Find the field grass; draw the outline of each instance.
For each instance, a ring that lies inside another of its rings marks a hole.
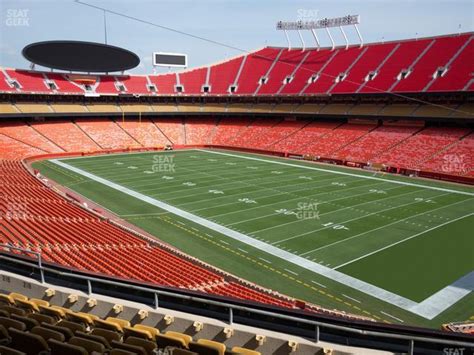
[[[432,319],[428,319],[348,285],[301,266],[306,263],[337,271],[412,301],[420,302],[474,270],[472,230],[474,225],[472,188],[432,181],[377,175],[369,172],[263,156],[223,151],[184,150],[171,152],[112,155],[61,160],[63,167],[50,160],[33,164],[42,174],[96,202],[128,221],[186,252],[220,268],[269,288],[323,306],[372,317],[381,321],[437,327],[446,321],[465,320],[472,316],[474,297],[472,292]],[[130,191],[149,197],[209,222],[207,225],[130,195]],[[250,238],[254,244],[232,237],[216,228],[215,224]],[[101,183],[73,169],[75,168],[103,179]],[[129,193],[120,192],[114,183],[126,188]],[[281,257],[272,252],[276,248],[288,257]],[[298,255],[300,263],[292,259]]]

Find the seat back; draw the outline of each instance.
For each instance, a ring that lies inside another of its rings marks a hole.
[[[135,345],[127,344],[116,341],[112,341],[111,344],[112,348],[115,349],[127,350],[128,351],[133,352],[139,355],[147,355],[147,351],[143,348]]]
[[[60,326],[48,324],[46,323],[42,323],[41,326],[42,327],[44,328],[53,330],[58,332],[64,335],[66,341],[67,341],[72,337],[74,336],[74,333],[68,328]]]
[[[244,355],[261,355],[261,353],[257,351],[244,348],[235,346],[237,347],[233,347],[232,350],[233,352]]]
[[[7,329],[2,325],[0,325],[0,344],[4,344],[9,343],[10,339]]]
[[[147,340],[131,336],[126,339],[125,343],[131,345],[138,346],[144,348],[147,352],[148,355],[152,355],[154,354],[154,350],[157,348],[157,344],[154,342]]]
[[[75,333],[75,336],[86,339],[90,340],[103,344],[105,348],[110,348],[110,344],[107,339],[102,336],[90,334],[83,332],[78,331],[78,332]]]
[[[220,351],[214,347],[204,344],[196,342],[190,342],[189,345],[189,350],[193,351],[201,355],[221,355]]]
[[[12,340],[10,345],[15,349],[22,351],[29,355],[37,355],[39,352],[48,350],[48,345],[46,341],[39,335],[33,334],[18,330],[14,328],[10,328],[9,331]]]
[[[23,322],[9,318],[4,317],[0,317],[0,325],[3,325],[7,330],[10,328],[14,328],[18,330],[24,331],[27,327],[26,326]]]
[[[28,314],[28,317],[37,321],[41,324],[42,323],[54,324],[56,323],[56,319],[55,318],[44,314],[36,313],[30,313],[32,314]]]
[[[200,344],[207,346],[211,348],[218,350],[220,355],[224,355],[226,348],[224,344],[222,343],[206,339],[199,339],[197,342]]]
[[[84,325],[65,320],[62,320],[56,325],[70,329],[74,334],[76,331],[80,331],[84,332],[86,329]]]
[[[131,336],[147,340],[152,340],[154,339],[154,335],[150,332],[146,330],[139,329],[130,327],[123,327],[123,335],[124,339],[126,339]]]
[[[14,306],[2,305],[0,306],[0,310],[2,310],[8,312],[8,314],[19,314],[17,315],[25,316],[26,314],[25,310],[19,308]]]
[[[29,318],[24,316],[21,316],[16,314],[12,314],[10,318],[21,322],[25,324],[27,328],[28,331],[30,331],[33,327],[38,326],[39,326],[39,323],[34,319]]]
[[[168,331],[164,334],[168,336],[173,336],[173,337],[182,339],[187,347],[190,342],[193,341],[192,337],[189,335],[183,333],[171,331]]]
[[[50,349],[50,354],[53,355],[89,355],[87,350],[79,346],[73,345],[66,343],[61,342],[53,339],[50,339],[48,342]]]
[[[121,339],[121,335],[118,333],[110,330],[99,328],[94,328],[91,333],[93,335],[101,336],[105,338],[109,343],[110,344],[113,340],[118,341]]]
[[[177,348],[167,348],[172,355],[200,355],[197,353],[189,350]]]
[[[165,348],[169,346],[171,347],[182,348],[186,348],[186,345],[183,339],[180,338],[174,337],[170,335],[157,334],[155,338],[157,344],[159,348]]]
[[[96,352],[97,353],[101,354],[105,353],[105,349],[106,350],[104,345],[98,342],[83,338],[74,336],[70,339],[68,343],[72,345],[74,345],[82,347],[88,351],[90,353]]]
[[[121,349],[112,349],[109,353],[109,355],[136,355],[136,353],[134,352],[129,351]]]
[[[57,331],[43,327],[39,326],[34,326],[36,327],[32,328],[31,333],[34,334],[41,336],[44,340],[48,341],[49,339],[53,339],[59,341],[64,342],[66,338],[65,335]]]
[[[26,355],[25,353],[11,348],[6,346],[0,346],[0,354],[5,355]]]
[[[92,322],[94,322],[94,327],[99,328],[105,329],[117,332],[122,333],[122,326],[119,324],[114,322],[110,322],[106,320],[96,319]]]

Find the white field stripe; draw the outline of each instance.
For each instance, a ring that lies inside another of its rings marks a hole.
[[[244,186],[237,186],[225,189],[225,195],[204,200],[200,199],[196,201],[191,202],[187,202],[179,205],[185,205],[198,203],[206,201],[214,200],[218,198],[225,198],[234,196],[240,194],[239,190],[251,188],[259,189],[256,191],[252,191],[248,193],[254,193],[263,191],[267,191],[278,192],[278,195],[295,195],[295,192],[301,191],[305,191],[311,188],[311,185],[304,189],[291,191],[286,191],[280,190],[273,188],[268,188],[258,185],[254,184],[250,184],[243,182],[236,181],[231,184],[244,184]],[[207,189],[219,189],[220,184],[214,184],[216,185],[201,186],[202,191],[192,194],[187,193],[188,189],[179,191],[181,196],[174,197],[170,198],[166,198],[167,201],[171,201],[181,199],[185,197],[189,197],[207,194]],[[163,195],[168,195],[168,193],[163,194],[159,193],[147,194],[153,197],[163,197]],[[238,191],[234,193],[228,194],[228,192],[234,190]],[[331,185],[323,185],[321,186],[314,186],[316,187],[333,186]],[[322,181],[331,180],[331,178],[319,180]],[[172,193],[174,194],[178,193],[178,191]]]
[[[396,317],[390,314],[383,311],[381,311],[381,313],[389,317],[398,321],[402,323],[404,323],[404,321],[399,318]]]
[[[211,216],[210,218],[213,218],[222,216],[236,213],[240,213],[255,209],[262,208],[277,204],[282,204],[282,201],[279,201],[268,204],[257,206],[250,208],[246,208],[243,212],[241,209],[234,211],[223,213]],[[319,204],[317,205],[329,203],[333,201],[337,201],[343,199],[348,199],[359,196],[367,194],[367,192],[359,194],[341,197],[340,198],[319,202],[315,199],[313,200]],[[337,193],[340,191],[334,190],[335,191],[330,191],[308,195],[302,199],[307,198],[311,200],[316,196],[318,196],[330,193]],[[356,186],[342,190],[345,192],[349,190],[360,188],[366,188],[372,186],[377,186],[384,183],[374,184],[369,186],[367,185]],[[296,198],[289,199],[284,201],[285,203],[296,200],[301,200],[301,197],[294,197]],[[275,195],[271,195],[263,197],[256,197],[259,198],[266,198],[281,195],[276,193]],[[200,211],[204,209],[209,209],[213,207],[207,207],[201,209],[193,210],[193,212]],[[333,185],[321,185],[323,186],[318,186],[318,188],[328,187]],[[212,206],[215,207],[220,207],[225,205]],[[224,205],[233,204],[236,204],[235,203],[229,203]],[[306,191],[304,190],[296,190],[299,191]]]
[[[196,180],[192,182],[195,182],[200,185],[192,188],[187,188],[186,191],[190,191],[198,189],[202,189],[206,187],[212,186],[214,188],[231,184],[242,183],[241,181],[235,181],[235,180],[223,183],[214,183],[214,181],[221,181],[224,179],[217,175],[214,177],[206,179],[204,178],[195,179],[194,176],[190,179]],[[160,186],[152,188],[142,189],[141,188],[147,186],[158,185],[156,180],[145,185],[134,185],[134,188],[140,188],[139,191],[143,193],[154,192],[157,194],[162,190],[169,190],[169,188]],[[258,177],[250,179],[246,179],[245,182],[260,180],[264,180],[263,183],[266,184],[272,182],[272,181],[279,182],[278,178],[271,179],[265,175],[261,175]],[[182,178],[173,180],[174,183],[178,183],[182,181],[187,181],[191,177],[187,176]],[[324,181],[326,179],[319,179],[321,177],[330,176],[330,174],[322,174],[318,175],[318,180],[312,182]],[[288,182],[294,181],[294,179],[288,179]],[[178,193],[176,192],[168,192],[167,194]],[[300,172],[294,173],[294,175],[300,174]],[[121,181],[115,181],[118,183],[122,183]],[[298,185],[300,184],[293,184],[290,186]],[[303,183],[309,183],[307,181]]]
[[[321,287],[326,288],[328,287],[326,286],[325,285],[315,281],[310,281],[313,283]]]
[[[132,217],[140,217],[149,216],[160,215],[170,213],[168,212],[155,212],[157,213],[152,213],[134,214],[129,214],[117,215],[120,217],[125,217],[123,218]]]
[[[342,224],[347,223],[375,215],[394,209],[404,207],[413,204],[420,203],[420,201],[413,201],[415,202],[403,204],[398,206],[392,206],[388,208],[380,210],[344,221],[337,223]],[[323,230],[332,228],[332,226],[325,227],[314,230],[300,234],[278,241],[272,243],[273,245],[277,244],[298,238]],[[372,203],[376,201],[373,200],[366,202],[360,204],[351,206],[334,211],[328,212],[320,215],[320,216],[329,214],[333,212],[340,211],[348,208],[352,208],[356,206],[368,203]],[[402,196],[408,195],[419,191],[415,190],[409,192],[394,196],[389,196],[383,199],[377,200],[378,201],[391,198],[396,198]],[[264,230],[274,228],[269,226],[269,228],[263,229],[256,232],[251,233],[258,233]],[[302,220],[297,221],[289,222],[290,223],[301,222]],[[434,197],[439,197],[447,194],[448,193],[436,196]]]
[[[271,262],[266,259],[259,257],[259,259],[269,264],[273,264]]]
[[[318,251],[346,241],[349,240],[353,239],[380,229],[382,229],[398,223],[401,222],[423,215],[428,214],[434,211],[445,208],[447,206],[445,205],[438,208],[424,212],[419,213],[390,223],[370,230],[365,231],[359,234],[328,244],[309,251],[302,254],[300,255],[306,255],[316,251]],[[459,201],[453,204],[450,204],[449,206],[467,201],[471,200],[470,199],[466,199],[466,200]],[[446,194],[441,195],[442,196]]]
[[[281,249],[269,244],[233,230],[185,211],[132,190],[94,175],[78,168],[69,165],[61,161],[55,160],[50,161],[85,177],[152,205],[168,211],[178,216],[227,236],[228,237],[255,248],[305,269],[316,273],[340,283],[353,288],[374,297],[429,319],[432,319],[445,309],[459,300],[461,296],[452,297],[441,307],[431,310],[425,310],[427,303],[422,311],[415,308],[420,304],[399,295],[337,271]]]
[[[341,294],[342,296],[355,302],[360,303],[362,302],[356,299],[351,297],[344,294]]]
[[[227,224],[227,226],[230,226],[264,218],[279,215],[278,211],[273,213],[265,215],[244,220],[240,220],[233,223]],[[362,205],[368,203],[372,203],[375,201],[365,201],[364,203],[348,206],[332,211],[320,215],[320,216],[346,209],[350,209],[356,206]],[[338,200],[338,199],[328,201],[317,203],[319,205],[333,201]],[[370,194],[372,193],[367,191],[365,192],[354,196]],[[308,197],[313,195],[307,195],[309,196],[301,197],[301,199],[307,199],[312,200]],[[340,199],[348,199],[353,196],[346,196]],[[297,208],[288,210],[290,212],[299,210]],[[289,201],[294,200],[292,199],[283,201],[286,203]],[[367,186],[363,185],[358,188],[367,187]],[[300,220],[290,222],[290,223],[300,221]],[[245,212],[249,209],[247,209],[242,212]],[[374,185],[370,185],[369,187],[371,187]],[[306,191],[306,189],[305,189],[301,191]],[[336,190],[331,192],[337,192]],[[280,200],[278,203],[282,203]],[[331,186],[330,184],[326,186]],[[259,231],[254,232],[258,233]],[[347,190],[343,190],[344,192]],[[382,200],[384,199],[379,199]],[[375,200],[378,201],[380,200]]]
[[[289,273],[294,274],[292,275],[298,276],[298,273],[295,272],[291,270],[285,268],[284,270],[288,272]]]
[[[214,176],[217,178],[227,180],[232,180],[231,182],[235,184],[242,184],[260,189],[261,190],[268,190],[278,192],[284,194],[292,194],[292,191],[284,191],[271,187],[267,187],[257,184],[247,182],[247,180],[243,181],[235,181],[235,176],[231,177],[223,177],[218,175],[210,174],[206,174],[209,175]],[[317,182],[321,181],[330,180],[334,181],[334,177],[331,177],[329,173],[324,175],[320,175],[320,177],[329,177],[326,179],[319,179],[315,181],[306,181],[302,183],[298,184],[293,185],[307,184],[311,184],[313,182]],[[182,196],[176,198],[168,199],[168,201],[176,199],[182,198]],[[287,180],[280,180],[279,183],[283,183]],[[288,182],[294,181],[294,179],[289,179]],[[156,197],[159,193],[151,195]],[[270,183],[264,181],[263,184]],[[268,179],[271,181],[274,179]],[[238,189],[238,187],[232,189]],[[194,172],[196,170],[191,170]]]
[[[390,248],[396,245],[400,244],[417,237],[426,233],[434,230],[449,224],[457,221],[471,216],[474,215],[474,213],[470,213],[470,214],[465,215],[452,220],[446,222],[431,228],[423,231],[416,234],[393,243],[369,253],[363,255],[359,257],[339,265],[333,269],[335,270],[365,258],[369,256],[373,255],[382,251]]]
[[[287,166],[295,167],[303,169],[334,173],[334,174],[350,176],[366,179],[381,181],[408,186],[411,186],[440,191],[471,196],[474,196],[474,193],[432,186],[394,180],[384,179],[376,177],[357,174],[322,168],[312,167],[308,166],[289,163],[264,159],[253,157],[244,156],[221,152],[212,151],[201,149],[197,149],[197,150],[205,152],[212,154],[216,154],[228,156],[243,159],[253,160],[275,164]]]

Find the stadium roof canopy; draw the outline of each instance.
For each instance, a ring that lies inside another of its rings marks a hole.
[[[111,72],[128,70],[137,66],[140,62],[139,57],[134,53],[128,50],[114,46],[100,43],[79,41],[60,40],[33,43],[26,46],[22,51],[23,56],[29,61],[35,64],[54,69],[82,72]]]

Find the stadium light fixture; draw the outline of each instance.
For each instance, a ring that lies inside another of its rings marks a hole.
[[[288,44],[288,49],[291,50],[291,43],[288,35],[288,31],[297,31],[302,43],[303,50],[305,50],[305,45],[303,37],[301,33],[302,30],[309,30],[312,34],[318,49],[320,48],[320,42],[316,32],[319,29],[325,29],[331,41],[332,49],[334,49],[336,44],[329,29],[338,26],[345,40],[346,49],[349,45],[349,41],[344,31],[343,27],[348,26],[354,26],[355,29],[360,41],[360,46],[363,47],[363,39],[357,25],[360,24],[360,15],[346,15],[348,16],[333,18],[326,18],[315,21],[278,21],[275,29],[284,31]]]

